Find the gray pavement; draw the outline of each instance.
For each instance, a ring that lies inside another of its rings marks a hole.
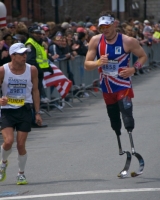
[[[75,100],[72,108],[65,106],[63,114],[56,109],[50,112],[52,116],[43,115],[44,123],[49,124],[48,128],[40,129],[34,129],[29,135],[27,143],[28,159],[26,167],[26,174],[29,184],[25,186],[18,186],[15,184],[17,171],[17,158],[16,143],[14,144],[13,151],[9,159],[9,165],[7,171],[7,178],[5,182],[0,183],[0,199],[23,199],[36,199],[71,200],[133,200],[137,199],[146,200],[160,200],[160,136],[160,94],[159,90],[160,86],[160,68],[153,70],[149,73],[144,74],[137,77],[133,77],[133,85],[135,96],[133,100],[135,121],[136,125],[133,136],[136,151],[140,153],[144,158],[145,162],[145,167],[144,174],[135,178],[128,177],[124,179],[118,179],[117,175],[122,169],[124,165],[126,157],[118,155],[118,148],[116,136],[110,127],[110,124],[102,97],[101,92],[97,93],[97,97],[93,97],[85,98],[82,103]],[[125,129],[123,127],[121,136],[122,144],[124,150],[130,150],[129,138]],[[130,172],[138,168],[138,163],[136,158],[132,158],[132,163],[130,168]],[[0,140],[2,142],[2,137]]]

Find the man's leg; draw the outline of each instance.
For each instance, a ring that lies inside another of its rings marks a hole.
[[[17,142],[18,158],[18,162],[19,170],[17,178],[17,184],[19,185],[23,185],[27,184],[26,178],[24,174],[25,167],[27,159],[27,153],[25,148],[25,144],[27,139],[28,133],[26,132],[18,131],[17,134]]]
[[[121,135],[121,123],[120,112],[118,102],[113,104],[107,105],[106,104],[107,110],[107,112],[110,119],[112,129],[116,132],[117,135]]]
[[[14,141],[14,132],[13,128],[10,127],[2,129],[2,134],[4,142],[3,143],[1,147],[1,157],[0,172],[0,181],[4,181],[6,178],[6,169],[8,165],[8,161],[7,160],[9,156],[11,153],[12,149],[12,145]]]
[[[126,97],[118,101],[120,112],[121,110],[123,122],[125,127],[128,132],[132,132],[132,131],[134,128],[134,121],[133,114],[132,110],[133,112],[133,107],[132,103],[131,98],[126,96]]]

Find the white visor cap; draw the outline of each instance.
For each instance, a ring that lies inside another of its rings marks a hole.
[[[32,50],[30,48],[26,48],[24,44],[22,43],[16,43],[12,45],[11,46],[9,49],[9,55],[11,55],[15,53],[20,54],[25,52],[29,52]]]
[[[110,16],[103,16],[99,18],[98,28],[100,25],[108,25],[113,24],[114,20],[114,18]]]

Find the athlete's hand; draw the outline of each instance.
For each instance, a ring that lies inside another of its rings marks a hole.
[[[135,73],[135,71],[134,67],[128,67],[124,68],[124,69],[120,71],[119,76],[123,77],[125,79],[131,76]]]
[[[35,120],[36,124],[38,124],[40,127],[42,124],[42,119],[40,115],[41,114],[36,114],[35,116]]]
[[[108,63],[108,55],[110,54],[104,54],[106,55],[102,55],[98,61],[97,59],[97,65],[100,66],[107,65]]]
[[[3,106],[7,105],[8,99],[6,96],[2,96],[4,97],[0,98],[0,105]]]

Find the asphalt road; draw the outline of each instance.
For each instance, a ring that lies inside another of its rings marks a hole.
[[[0,183],[0,200],[5,199],[41,199],[47,200],[51,199],[56,200],[132,200],[160,200],[160,91],[160,68],[153,70],[149,73],[133,77],[133,85],[135,96],[133,100],[134,110],[134,115],[136,126],[133,133],[133,137],[136,151],[142,155],[145,161],[145,167],[144,172],[140,177],[131,178],[129,173],[128,177],[124,179],[117,178],[117,174],[121,171],[125,163],[126,155],[119,156],[116,136],[110,127],[110,124],[102,97],[101,92],[97,93],[97,97],[90,96],[81,103],[75,100],[72,108],[65,106],[62,113],[55,109],[51,111],[52,117],[48,117],[47,115],[43,115],[44,122],[48,124],[48,128],[40,129],[35,129],[29,134],[27,142],[28,159],[26,167],[26,176],[29,184],[25,186],[16,186],[16,177],[18,169],[17,164],[17,158],[16,143],[14,144],[12,153],[9,158],[9,165],[7,169],[7,179]],[[131,150],[128,134],[123,127],[121,136],[122,146],[124,150]],[[133,157],[130,172],[134,170],[138,169],[138,163],[135,157]],[[2,139],[0,135],[0,141],[2,144]]]

